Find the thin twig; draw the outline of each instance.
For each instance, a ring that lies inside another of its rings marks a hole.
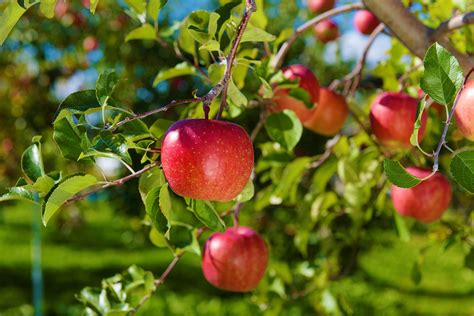
[[[250,136],[251,141],[254,142],[258,134],[264,125],[267,118],[268,118],[269,114],[267,110],[265,109],[263,109],[260,114],[260,118],[251,133]]]
[[[467,74],[462,85],[455,98],[453,105],[445,123],[445,124],[441,138],[435,151],[433,155],[434,159],[433,168],[433,172],[435,172],[439,170],[439,157],[442,149],[447,142],[446,143],[446,138],[451,121],[455,111],[455,109],[457,105],[459,97],[464,89],[467,82],[470,76],[474,71],[473,67]]]
[[[319,156],[318,160],[312,162],[309,166],[310,169],[314,169],[317,168],[323,164],[326,160],[330,158],[332,151],[334,147],[338,142],[341,136],[339,133],[332,138],[326,142],[325,149],[324,153]]]
[[[104,184],[91,189],[84,193],[79,193],[68,199],[62,204],[65,205],[69,204],[75,201],[81,200],[93,193],[113,186],[119,186],[130,180],[138,177],[142,174],[159,165],[159,161],[155,161],[142,169],[134,173],[128,175],[122,178]]]
[[[242,19],[238,27],[236,36],[232,44],[231,50],[229,54],[226,59],[226,67],[223,79],[222,80],[223,87],[220,105],[218,111],[216,115],[216,119],[220,119],[223,110],[226,105],[228,86],[231,79],[231,73],[233,66],[237,53],[237,51],[245,30],[253,12],[257,11],[255,0],[246,0],[246,6],[244,14]]]
[[[320,22],[324,20],[339,14],[359,9],[363,9],[364,7],[363,2],[358,3],[345,5],[332,9],[313,18],[297,28],[293,34],[280,48],[278,52],[275,57],[271,63],[271,66],[276,69],[280,67],[285,57],[291,46],[302,33],[311,27]]]

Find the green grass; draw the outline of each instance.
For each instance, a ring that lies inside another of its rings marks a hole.
[[[357,273],[333,284],[330,291],[356,315],[474,315],[474,273],[463,267],[464,251],[459,245],[444,251],[439,245],[428,248],[422,268],[423,278],[418,286],[411,281],[411,269],[420,249],[430,243],[426,238],[414,235],[409,243],[400,242],[392,232],[378,231],[372,233],[376,244],[359,257]],[[81,307],[73,297],[85,286],[99,286],[101,279],[122,271],[132,264],[136,264],[157,274],[164,270],[172,257],[167,250],[160,250],[150,244],[139,218],[131,218],[115,213],[103,202],[91,206],[83,205],[85,223],[73,229],[59,226],[60,218],[55,218],[47,228],[42,228],[43,242],[42,253],[47,315],[79,315]],[[250,315],[261,314],[257,306],[251,302],[251,295],[224,293],[207,284],[202,276],[199,257],[190,254],[185,256],[163,285],[141,311],[139,315]],[[30,247],[31,237],[31,222],[33,215],[38,216],[28,204],[0,208],[0,311],[0,315],[31,315]],[[301,315],[290,310],[288,303],[285,315]]]

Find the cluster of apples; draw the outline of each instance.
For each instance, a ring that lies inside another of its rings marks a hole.
[[[370,35],[380,23],[376,16],[371,12],[367,10],[359,10],[354,17],[354,26],[359,32],[365,35]],[[316,38],[323,43],[326,43],[335,40],[339,37],[339,29],[337,24],[332,19],[326,19],[316,24],[313,29]],[[335,4],[335,0],[308,0],[307,4],[310,11],[315,14],[320,14],[325,12],[334,8]]]
[[[254,154],[252,142],[247,132],[240,126],[233,123],[208,119],[188,119],[174,123],[166,133],[161,150],[161,159],[163,171],[170,186],[174,192],[184,197],[203,200],[220,201],[229,201],[235,199],[242,191],[249,180],[254,166]],[[237,292],[245,292],[254,289],[263,277],[268,263],[268,249],[263,239],[250,228],[241,226],[227,229],[224,233],[214,233],[206,242],[203,255],[202,266],[203,273],[208,282],[221,289]]]

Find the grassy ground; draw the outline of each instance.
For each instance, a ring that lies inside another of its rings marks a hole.
[[[420,248],[427,244],[427,240],[416,235],[410,243],[402,243],[390,232],[375,232],[378,240],[375,246],[361,256],[358,263],[359,269],[355,275],[335,283],[332,288],[333,293],[344,299],[355,315],[400,315],[417,314],[440,315],[474,315],[474,273],[463,267],[463,250],[456,246],[445,252],[439,247],[431,247],[426,254],[426,260],[422,267],[423,279],[419,285],[414,285],[410,277],[412,265]],[[132,219],[115,214],[104,204],[97,204],[85,213],[86,224],[67,234],[56,225],[43,229],[43,264],[45,284],[45,298],[48,315],[77,315],[81,310],[74,297],[84,286],[98,286],[101,279],[119,272],[132,264],[136,264],[157,273],[163,270],[171,259],[168,251],[156,249],[149,244],[140,226],[140,218]],[[140,315],[258,315],[258,309],[250,301],[248,295],[227,294],[214,289],[203,280],[197,255],[186,255],[178,265],[165,284],[143,309]],[[28,315],[32,313],[31,305],[30,261],[31,219],[34,214],[29,204],[0,208],[0,311],[0,315]]]

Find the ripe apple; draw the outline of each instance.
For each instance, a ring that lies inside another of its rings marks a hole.
[[[335,2],[335,0],[308,0],[308,7],[311,12],[319,14],[334,8]]]
[[[398,92],[385,92],[376,97],[371,104],[370,115],[371,128],[374,134],[383,145],[396,149],[401,148],[411,148],[410,138],[414,127],[418,102],[416,99],[404,93]],[[418,135],[420,142],[424,136],[425,132],[427,117],[426,111],[424,112],[421,121],[422,126],[419,130]]]
[[[218,232],[213,234],[206,242],[204,250],[202,265],[203,274],[208,282],[217,287],[224,290],[236,292],[245,292],[253,290],[258,284],[263,277],[268,263],[268,249],[263,239],[254,231],[250,228],[241,226],[236,228],[229,228],[223,233]]]
[[[99,47],[99,43],[96,37],[94,36],[87,36],[83,41],[83,48],[86,52],[90,52],[98,48]]]
[[[449,206],[452,194],[451,185],[444,175],[438,172],[430,178],[411,188],[401,188],[393,185],[391,191],[392,200],[395,209],[400,215],[412,217],[423,223],[429,223],[438,220]],[[414,176],[421,178],[428,176],[432,171],[428,169],[413,167],[408,167],[407,171]]]
[[[380,22],[376,16],[371,12],[367,10],[360,10],[355,14],[354,19],[354,23],[357,30],[361,33],[365,35],[370,35],[380,23]]]
[[[243,189],[249,180],[254,164],[254,155],[252,143],[246,131],[238,125],[228,122],[203,119],[189,119],[175,122],[166,133],[162,144],[161,153],[162,168],[172,190],[177,194],[186,197],[203,200],[226,201],[234,199]]]
[[[322,42],[325,43],[332,41],[338,38],[339,36],[339,30],[337,24],[333,21],[329,19],[321,21],[314,26],[314,32],[317,39]]]
[[[474,141],[474,80],[469,80],[466,84],[464,89],[459,96],[457,104],[455,110],[455,118],[460,131],[468,140]]]
[[[315,132],[323,135],[330,136],[337,134],[343,126],[349,113],[347,104],[344,97],[327,88],[320,88],[319,104],[313,109],[312,114],[303,124],[305,127]]]
[[[303,65],[296,64],[282,69],[285,78],[291,80],[295,80],[299,79],[299,87],[305,90],[310,96],[310,101],[313,103],[318,103],[319,99],[319,94],[320,88],[319,81],[311,71]],[[276,111],[280,111],[287,109],[293,110],[301,121],[303,122],[311,116],[312,110],[307,107],[304,102],[289,95],[289,90],[276,87],[274,91],[274,95],[273,100],[276,106]]]

